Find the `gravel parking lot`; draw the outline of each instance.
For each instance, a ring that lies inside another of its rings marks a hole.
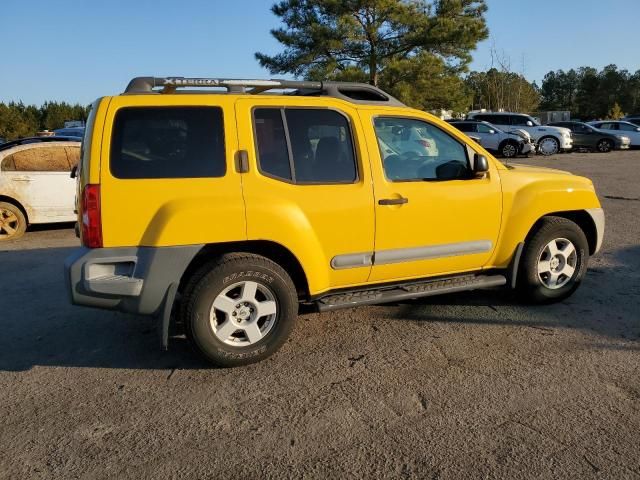
[[[593,178],[608,218],[603,252],[593,258],[587,280],[573,297],[559,304],[542,307],[521,307],[505,292],[474,292],[397,304],[301,316],[293,336],[279,353],[262,363],[234,370],[211,370],[192,354],[183,339],[174,340],[168,353],[160,352],[154,324],[149,318],[69,306],[62,276],[62,261],[77,243],[71,226],[35,230],[16,242],[0,244],[0,478],[206,477],[215,478],[510,478],[640,478],[640,151],[606,154],[577,154],[530,158],[519,162],[566,169]]]

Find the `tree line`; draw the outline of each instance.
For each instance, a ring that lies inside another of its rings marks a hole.
[[[625,114],[634,113],[640,113],[640,69],[632,74],[628,70],[620,69],[615,65],[608,65],[600,71],[592,67],[581,67],[577,69],[551,71],[545,75],[540,90],[541,101],[540,108],[547,110],[570,110],[573,117],[585,120],[611,118],[619,118]]]
[[[65,121],[76,120],[86,120],[90,107],[78,104],[74,105],[64,102],[47,101],[40,107],[33,105],[26,105],[21,102],[0,103],[0,137],[9,140],[35,135],[39,131],[62,128]]]

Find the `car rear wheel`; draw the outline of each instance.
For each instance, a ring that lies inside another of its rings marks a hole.
[[[559,141],[552,137],[543,137],[538,144],[538,150],[542,155],[547,156],[555,154],[559,152],[560,148]]]
[[[198,352],[214,365],[225,367],[241,366],[259,361],[275,353],[288,338],[297,315],[297,293],[292,281],[285,270],[267,258],[256,255],[235,253],[224,255],[195,274],[185,289],[183,320],[187,335]]]
[[[507,142],[506,142],[502,145],[500,150],[503,157],[508,158],[513,158],[517,156],[519,148],[518,144],[515,142],[509,141]]]
[[[568,297],[577,289],[586,272],[589,255],[588,243],[584,233],[577,224],[564,218],[550,216],[542,219],[535,233],[527,243],[525,247],[517,281],[517,287],[520,297],[528,303],[552,303]]]
[[[610,152],[613,148],[613,144],[610,140],[606,139],[602,139],[598,142],[596,147],[599,152],[604,153]]]
[[[10,203],[4,202],[0,202],[0,241],[15,239],[19,238],[25,233],[27,226],[26,218],[20,208]]]

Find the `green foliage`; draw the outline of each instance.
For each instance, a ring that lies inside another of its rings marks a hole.
[[[620,106],[616,101],[613,106],[609,112],[607,114],[606,119],[613,120],[618,120],[624,116],[625,114],[622,110]]]
[[[31,104],[26,106],[22,103],[11,102],[7,104],[0,103],[0,137],[10,140],[34,135],[39,131],[46,129],[51,130],[63,127],[66,120],[86,120],[88,113],[88,108],[77,104],[73,105],[63,102],[47,102],[39,108]]]
[[[470,97],[463,81],[456,70],[448,66],[441,58],[427,52],[423,52],[413,57],[393,60],[388,63],[380,79],[380,87],[389,92],[406,104],[414,108],[425,110],[451,110],[457,114],[467,112],[470,101]]]
[[[351,79],[366,80],[373,85],[390,84],[384,80],[385,69],[391,68],[390,77],[401,70],[416,74],[431,70],[437,57],[445,67],[438,66],[447,77],[449,69],[463,71],[471,60],[470,53],[480,40],[486,39],[488,33],[483,14],[487,9],[484,0],[410,0],[282,0],[271,7],[273,12],[285,25],[270,32],[285,47],[283,52],[272,56],[262,53],[256,53],[257,60],[274,74],[290,74],[308,79]]]
[[[640,70],[631,75],[627,70],[619,70],[616,65],[608,65],[599,72],[593,67],[582,67],[576,70],[572,69],[566,72],[562,70],[549,72],[544,78],[541,88],[542,101],[540,107],[544,110],[568,110],[572,112],[572,116],[585,120],[603,118],[609,115],[617,103],[619,111],[636,112],[640,111]]]
[[[465,78],[465,83],[472,97],[471,102],[472,109],[486,109],[495,111],[500,110],[531,113],[536,111],[540,100],[540,95],[536,83],[529,83],[522,75],[507,71],[501,71],[493,68],[485,72],[472,72]]]

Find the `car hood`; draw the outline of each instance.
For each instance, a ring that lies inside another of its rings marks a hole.
[[[572,175],[572,173],[562,170],[544,167],[533,166],[518,164],[509,163],[507,168],[512,171],[516,171],[518,173],[528,174],[545,173]]]
[[[512,136],[516,136],[527,141],[530,141],[531,136],[530,135],[527,131],[520,129],[512,129],[514,130],[509,130],[507,133]]]
[[[534,128],[539,132],[552,131],[560,133],[566,133],[571,134],[571,130],[569,128],[544,125],[546,126],[538,126]]]

